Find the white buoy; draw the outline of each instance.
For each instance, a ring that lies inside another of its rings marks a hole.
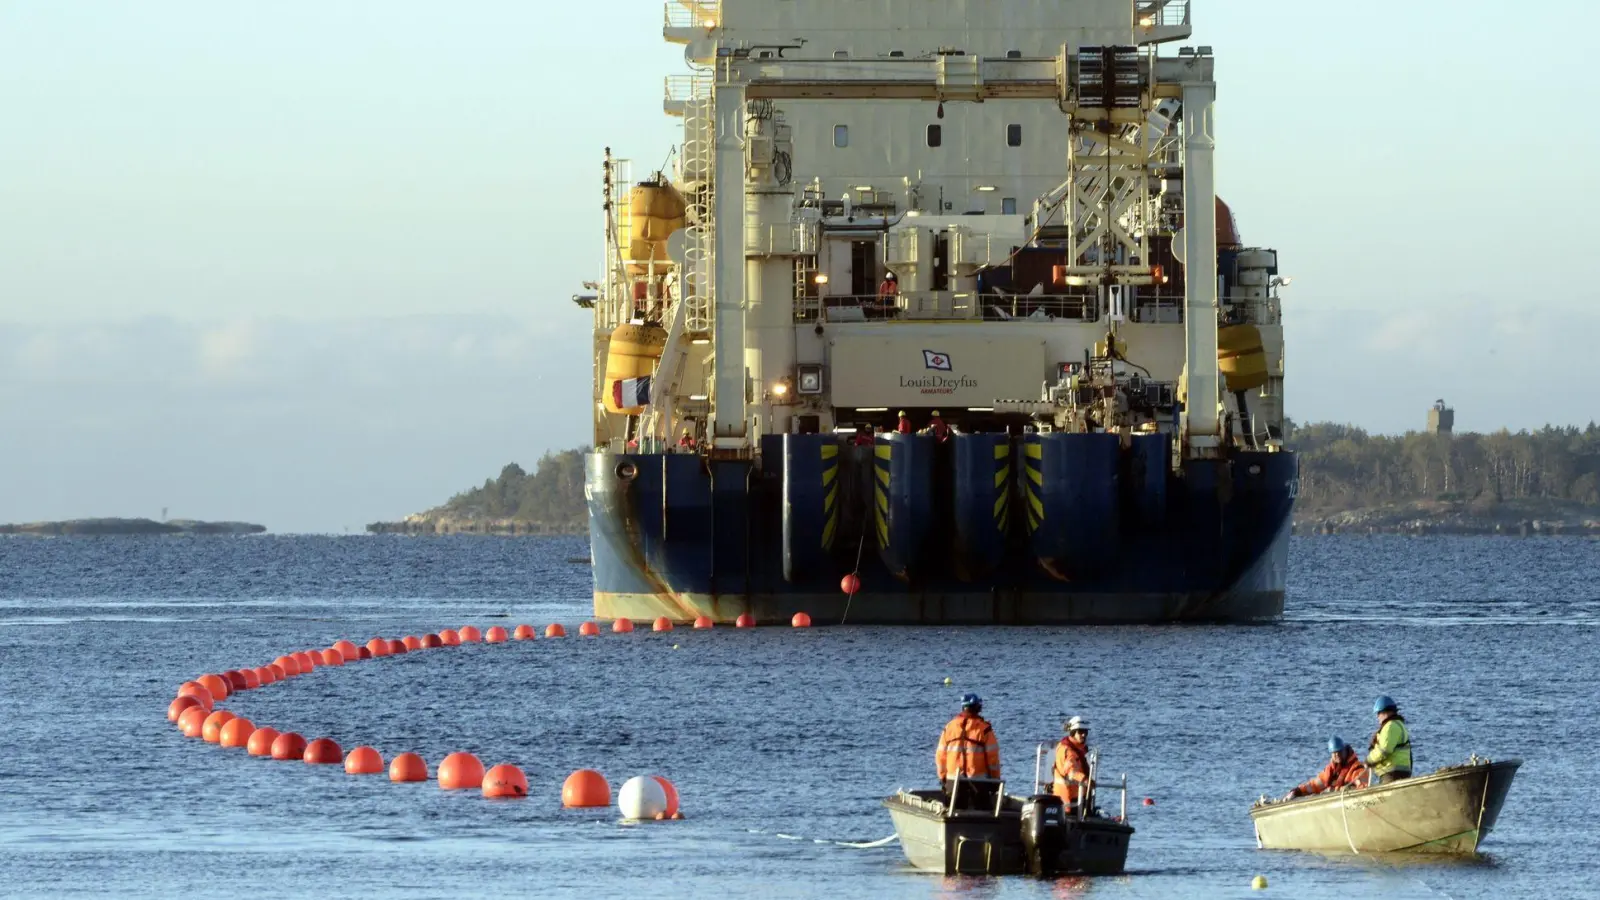
[[[665,812],[668,805],[666,794],[660,783],[653,778],[645,776],[635,776],[624,783],[618,795],[617,805],[624,818],[634,820],[653,820],[657,815]]]

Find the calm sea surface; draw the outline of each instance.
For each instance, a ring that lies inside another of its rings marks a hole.
[[[395,637],[469,625],[564,622],[572,632],[588,611],[587,546],[578,539],[275,537],[242,539],[0,539],[0,896],[466,896],[948,898],[1031,897],[1600,897],[1599,543],[1579,539],[1295,538],[1289,610],[1282,624],[1245,627],[721,629],[468,646],[326,669],[229,700],[225,707],[264,725],[425,756],[432,764],[454,749],[525,767],[532,796],[510,803],[295,763],[265,761],[181,737],[163,714],[180,681],[348,638]],[[1104,772],[1127,772],[1139,805],[1127,876],[1089,880],[949,879],[908,870],[898,848],[847,849],[893,832],[879,799],[897,787],[930,783],[935,737],[967,689],[983,694],[1012,779],[1031,773],[1035,744],[1055,739],[1063,713],[1090,717]],[[1394,693],[1411,721],[1421,769],[1463,761],[1470,753],[1526,759],[1483,857],[1470,861],[1411,864],[1257,851],[1246,808],[1262,792],[1281,793],[1319,768],[1328,734],[1365,744],[1374,694]],[[632,774],[661,773],[679,785],[687,821],[624,827],[611,812],[560,810],[560,780],[582,766],[602,769],[616,785]],[[1271,880],[1265,895],[1248,888],[1256,873]]]

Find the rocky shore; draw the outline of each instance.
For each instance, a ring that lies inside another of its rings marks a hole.
[[[158,535],[247,535],[267,532],[265,525],[241,522],[212,522],[182,519],[162,521],[140,518],[93,518],[61,521],[8,524],[0,524],[0,535],[65,536]]]
[[[1418,501],[1366,508],[1333,511],[1297,510],[1294,520],[1294,533],[1302,535],[1376,534],[1510,536],[1552,536],[1561,535],[1600,536],[1600,508],[1565,501],[1545,500],[1515,500],[1497,503],[1433,501]]]
[[[514,518],[471,518],[431,513],[412,514],[401,521],[369,523],[365,531],[374,534],[436,535],[468,534],[473,535],[570,535],[587,533],[585,528]]]

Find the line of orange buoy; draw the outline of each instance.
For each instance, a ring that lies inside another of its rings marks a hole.
[[[244,749],[249,756],[298,761],[316,765],[340,765],[352,776],[384,773],[383,756],[372,746],[358,746],[346,753],[331,737],[314,738],[259,725],[217,705],[238,693],[254,690],[326,667],[340,667],[353,662],[481,641],[492,644],[536,639],[533,625],[521,624],[510,633],[500,625],[481,631],[473,626],[399,639],[375,637],[362,646],[343,639],[328,647],[285,654],[262,666],[206,674],[182,684],[167,708],[167,717],[184,735],[231,749]],[[487,769],[475,755],[459,751],[444,757],[435,773],[440,787],[447,790],[479,789],[486,798],[514,799],[528,796],[528,778],[518,766],[505,762]],[[630,780],[617,802],[628,819],[681,819],[675,787],[662,776],[639,776]],[[612,799],[610,784],[598,771],[585,769],[572,773],[562,785],[562,805],[569,808],[609,807]],[[414,752],[396,754],[387,769],[391,782],[410,783],[430,780],[426,761]],[[583,622],[578,634],[593,637],[600,633],[596,622]],[[633,622],[624,618],[613,623],[613,632],[633,632]],[[671,631],[674,623],[662,616],[655,621],[652,631]],[[565,637],[566,631],[559,623],[545,628],[546,637]],[[712,628],[709,618],[702,616],[694,621],[695,628]],[[741,616],[741,627],[748,627],[748,614]]]

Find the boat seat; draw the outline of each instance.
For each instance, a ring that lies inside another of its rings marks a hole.
[[[959,810],[978,810],[993,811],[997,796],[1003,786],[1003,782],[995,779],[980,778],[964,779],[957,782],[948,779],[944,785],[944,794],[948,803],[952,787],[957,791],[953,808]]]

